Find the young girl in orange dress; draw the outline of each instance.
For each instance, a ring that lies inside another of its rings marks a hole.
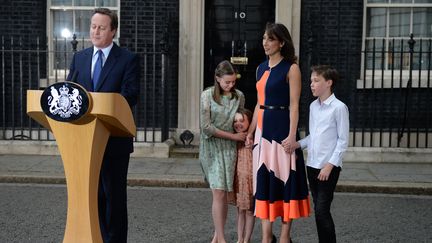
[[[250,241],[254,226],[255,221],[255,217],[253,213],[254,206],[253,191],[252,151],[251,148],[245,147],[245,142],[237,142],[237,156],[236,171],[234,179],[234,189],[233,193],[230,193],[230,203],[234,204],[237,208],[237,227],[238,243],[249,243]],[[247,132],[252,118],[252,112],[249,110],[240,108],[237,112],[234,118],[234,130],[238,133]]]

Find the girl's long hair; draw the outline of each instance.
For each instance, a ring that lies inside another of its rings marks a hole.
[[[221,93],[223,92],[220,86],[219,82],[217,82],[217,77],[221,79],[223,75],[232,75],[237,73],[235,69],[229,61],[225,60],[218,64],[215,70],[214,81],[214,87],[213,98],[216,103],[221,104]],[[235,90],[235,85],[234,85],[230,92],[231,92],[231,99],[233,98],[237,99],[239,97],[238,96]]]

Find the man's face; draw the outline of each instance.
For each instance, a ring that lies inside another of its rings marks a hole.
[[[90,31],[90,37],[93,45],[97,48],[104,48],[110,45],[111,44],[117,29],[111,30],[111,20],[109,16],[107,15],[97,13],[92,16],[91,20]]]

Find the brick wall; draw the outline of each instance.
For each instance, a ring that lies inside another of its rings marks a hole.
[[[175,127],[177,124],[178,63],[179,13],[179,0],[171,0],[155,1],[151,0],[139,1],[127,0],[129,1],[121,1],[121,17],[120,44],[130,49],[139,53],[152,53],[161,51],[161,42],[164,38],[168,44],[167,63],[167,69],[166,98],[168,109],[170,127]],[[148,75],[144,79],[141,85],[141,91],[151,90],[153,86],[158,87],[155,92],[151,92],[143,93],[140,102],[141,107],[137,115],[147,124],[159,124],[161,111],[159,109],[163,101],[161,95],[160,71],[153,73],[153,62],[158,71],[161,66],[160,55],[153,56],[148,54],[146,58],[142,56],[141,63],[142,67],[147,62]],[[146,110],[147,116],[143,115]]]
[[[0,92],[1,96],[0,107],[0,125],[7,127],[15,126],[20,127],[26,126],[29,121],[25,113],[26,95],[26,89],[31,88],[37,88],[38,82],[38,72],[43,79],[46,68],[46,56],[42,53],[46,48],[46,1],[21,0],[15,1],[2,1],[0,9],[0,47],[4,50],[0,55]],[[39,39],[39,44],[40,56],[36,53],[27,50],[37,50],[37,39]],[[20,52],[16,50],[26,50]],[[40,65],[36,65],[39,61]]]
[[[350,111],[350,123],[351,129],[362,130],[373,132],[382,131],[396,131],[403,128],[414,129],[418,132],[430,130],[430,121],[432,113],[426,104],[431,101],[426,88],[415,88],[411,90],[395,88],[357,89],[356,84],[361,77],[360,73],[362,66],[361,60],[362,54],[363,6],[363,0],[342,1],[320,0],[303,0],[302,7],[300,57],[303,79],[303,89],[301,102],[300,127],[306,128],[308,121],[308,107],[313,98],[310,91],[310,66],[316,64],[329,64],[333,66],[339,71],[341,78],[340,82],[336,85],[335,93],[337,97],[347,104]]]
[[[2,1],[0,9],[0,31],[1,35],[20,37],[27,42],[28,39],[33,39],[36,37],[46,38],[46,1],[24,0],[15,0],[13,1]]]
[[[340,83],[336,87],[335,94],[352,109],[356,80],[360,78],[361,62],[362,31],[363,25],[363,0],[344,1],[320,0],[303,0],[301,8],[301,30],[300,53],[300,62],[302,71],[303,85],[301,108],[300,126],[304,128],[307,124],[308,108],[310,103],[313,99],[310,89],[310,66],[316,64],[329,64],[335,67],[340,73],[341,79]]]

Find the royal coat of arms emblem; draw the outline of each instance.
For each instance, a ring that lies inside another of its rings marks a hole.
[[[72,88],[71,95],[69,92],[69,88],[63,85],[59,90],[52,86],[51,87],[51,96],[48,97],[48,104],[50,107],[49,111],[54,115],[59,114],[60,117],[65,118],[69,118],[73,114],[78,115],[81,108],[82,102],[82,97],[79,92],[76,88]]]
[[[46,88],[41,97],[41,105],[43,110],[45,114],[55,120],[62,121],[70,121],[75,120],[79,118],[87,112],[89,104],[89,97],[86,91],[80,86],[74,83],[70,82],[60,82],[52,85]]]

